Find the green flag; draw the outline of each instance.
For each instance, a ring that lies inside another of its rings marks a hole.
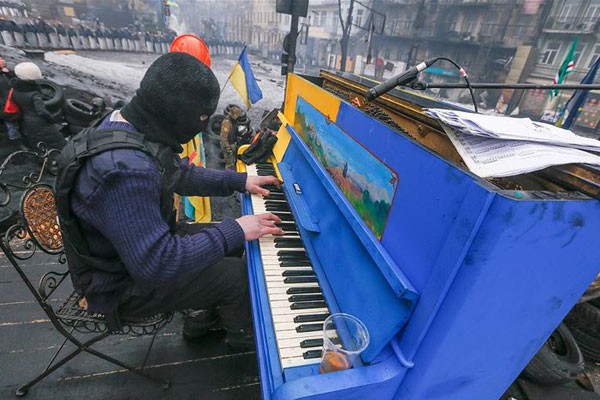
[[[563,84],[566,80],[567,76],[573,73],[574,67],[574,63],[575,53],[577,46],[578,42],[578,38],[576,37],[573,42],[553,81],[554,84]],[[558,89],[550,89],[550,97],[552,98],[558,95],[559,91]]]

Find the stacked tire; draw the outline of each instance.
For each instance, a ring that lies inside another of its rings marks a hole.
[[[568,327],[563,323],[561,323],[523,371],[522,375],[530,380],[540,384],[549,386],[564,384],[576,380],[578,375],[583,372],[585,365],[581,351]]]
[[[42,79],[37,81],[40,87],[45,106],[48,111],[53,115],[55,120],[59,122],[63,120],[64,115],[63,111],[64,99],[64,93],[61,86],[49,80]]]
[[[564,321],[570,329],[582,352],[584,357],[589,361],[600,362],[600,299],[595,299],[588,302],[581,303],[576,305],[567,316]]]
[[[85,128],[91,125],[93,121],[100,117],[100,113],[95,110],[91,104],[75,99],[66,99],[65,104],[65,119],[68,124],[68,129],[70,134],[73,135]]]

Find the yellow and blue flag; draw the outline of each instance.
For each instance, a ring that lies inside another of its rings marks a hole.
[[[246,47],[244,47],[229,77],[232,85],[243,99],[247,106],[249,108],[263,97],[262,92],[251,69],[251,68],[246,51]]]
[[[184,197],[184,212],[187,217],[198,223],[204,223],[211,222],[211,216],[210,197]],[[206,165],[206,162],[203,143],[201,134],[199,134],[189,142],[183,145],[183,152],[180,154],[181,158],[188,157],[189,164],[193,164],[199,167]]]

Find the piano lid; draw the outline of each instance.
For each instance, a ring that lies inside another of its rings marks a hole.
[[[325,296],[332,312],[340,311],[354,315],[364,322],[371,334],[371,343],[363,355],[363,361],[371,361],[406,324],[417,299],[416,290],[393,259],[382,242],[393,243],[393,239],[385,235],[396,222],[390,219],[396,188],[401,177],[386,161],[390,156],[391,147],[384,154],[357,139],[355,133],[340,128],[336,123],[338,112],[345,105],[332,95],[293,75],[288,82],[286,117],[292,121],[278,132],[283,142],[289,142],[279,166],[284,182],[284,189],[316,271],[320,278]],[[289,97],[294,94],[293,109],[289,107]],[[283,137],[287,131],[291,138]],[[398,136],[390,130],[390,136]],[[356,125],[357,130],[364,128]]]

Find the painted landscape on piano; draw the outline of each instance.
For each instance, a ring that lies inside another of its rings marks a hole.
[[[296,116],[294,128],[302,138],[345,196],[376,236],[381,239],[388,217],[398,182],[398,174],[348,135],[333,122],[301,97],[297,97]]]

